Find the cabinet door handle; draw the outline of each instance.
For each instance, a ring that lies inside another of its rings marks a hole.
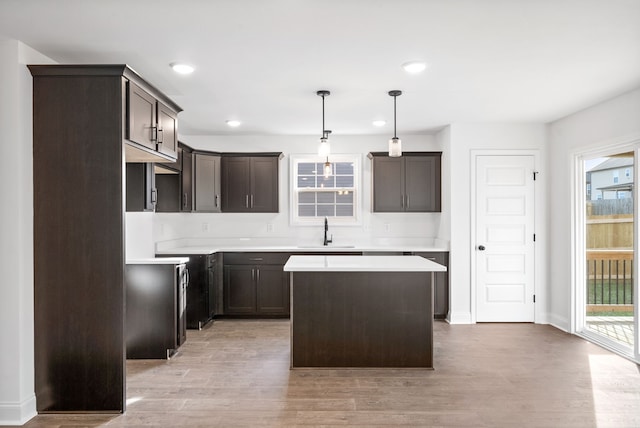
[[[183,208],[186,208],[187,204],[187,193],[185,193],[187,192],[183,193]]]
[[[258,269],[256,269],[256,282],[259,282],[260,280],[260,270]]]
[[[245,200],[245,207],[248,208],[249,208],[249,196],[247,193]]]
[[[253,267],[251,270],[251,280],[254,281],[255,279],[255,270]]]
[[[161,144],[163,143],[163,129],[157,129],[157,135],[158,143]]]
[[[154,126],[153,125],[150,129],[151,132],[150,139],[153,142],[157,142],[158,138],[158,128]]]
[[[217,209],[218,205],[219,195],[216,194],[215,197],[214,205]]]
[[[405,204],[406,208],[409,208],[409,195],[406,195],[406,202]]]
[[[263,258],[259,257],[255,258],[251,258],[248,260],[255,261],[263,261]]]
[[[404,208],[404,195],[401,194],[401,207]]]
[[[252,193],[250,196],[250,207],[253,208],[254,204],[254,196]]]
[[[151,192],[151,201],[154,205],[157,201],[157,189],[152,189]]]

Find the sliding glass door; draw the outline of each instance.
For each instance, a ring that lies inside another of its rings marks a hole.
[[[638,237],[637,217],[638,213],[637,192],[634,185],[637,180],[638,144],[623,150],[604,152],[581,157],[579,166],[581,180],[579,192],[582,203],[578,205],[581,211],[578,215],[580,222],[578,229],[581,234],[578,263],[582,270],[582,275],[578,274],[579,283],[575,294],[577,303],[576,325],[578,333],[598,343],[633,359],[638,359],[638,298],[637,259]]]

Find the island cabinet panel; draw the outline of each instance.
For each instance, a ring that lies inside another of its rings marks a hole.
[[[403,157],[393,158],[383,153],[376,152],[369,154],[373,161],[373,212],[441,212],[441,152],[413,152],[403,153]]]
[[[224,263],[224,314],[236,316],[246,315],[251,316],[289,316],[289,289],[288,274],[282,270],[290,254],[280,253],[224,253],[223,257]]]
[[[278,212],[279,208],[278,187],[278,165],[280,153],[252,155],[248,154],[241,156],[226,152],[222,157],[222,212]]]
[[[193,170],[194,184],[194,212],[221,212],[221,161],[220,156],[207,153],[195,152]]]
[[[127,139],[129,104],[128,84],[133,83],[178,112],[178,107],[125,65],[29,65],[33,81],[34,287],[34,385],[38,412],[123,412],[125,408],[125,285],[125,169],[124,160],[139,162],[169,161],[173,159],[139,143]]]
[[[434,318],[439,319],[444,319],[448,316],[449,308],[449,252],[418,252],[414,254],[435,262],[447,267],[447,272],[436,272],[435,275],[433,289],[434,287]]]
[[[433,336],[432,291],[429,272],[291,272],[292,300],[292,367],[433,367]]]

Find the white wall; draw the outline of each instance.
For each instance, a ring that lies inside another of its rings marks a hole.
[[[0,129],[0,234],[0,270],[2,277],[0,288],[0,340],[2,344],[0,355],[0,425],[21,424],[33,417],[36,411],[34,383],[33,234],[32,125],[32,82],[30,73],[24,64],[35,63],[50,63],[50,60],[17,41],[0,41]]]
[[[571,258],[572,204],[573,168],[575,155],[585,151],[603,149],[607,146],[633,141],[640,138],[640,88],[548,124],[549,137],[548,165],[551,175],[549,182],[549,232],[554,240],[548,251],[550,302],[550,323],[564,330],[571,331],[571,301],[572,273]]]
[[[546,139],[545,126],[541,124],[452,124],[442,137],[443,141],[448,140],[451,173],[450,182],[450,211],[451,215],[450,256],[450,323],[471,323],[474,319],[473,314],[472,287],[471,257],[473,241],[471,235],[471,202],[473,187],[471,172],[472,150],[537,150],[541,152],[540,160],[544,159],[543,155]],[[541,237],[535,254],[540,254],[536,262],[541,272],[545,270],[543,257],[546,246],[544,239],[544,193],[537,189],[536,208],[537,214],[536,222],[537,232]],[[545,322],[546,303],[544,297],[545,289],[536,289],[537,300],[536,315],[536,322]],[[543,182],[545,169],[542,161],[535,168],[542,173],[539,177]]]
[[[180,238],[245,238],[279,240],[290,242],[320,244],[323,238],[323,229],[318,226],[291,226],[289,221],[290,187],[289,170],[291,154],[307,154],[316,153],[318,136],[226,136],[222,137],[208,136],[185,136],[182,141],[193,148],[223,152],[283,152],[285,156],[280,162],[279,190],[280,194],[280,213],[225,214],[221,213],[156,214],[154,235],[157,242]],[[361,170],[362,224],[355,226],[339,226],[330,222],[330,231],[333,235],[335,245],[347,245],[372,242],[391,242],[401,239],[436,238],[440,231],[440,218],[448,216],[448,212],[436,213],[371,213],[371,162],[366,156],[370,151],[387,151],[388,136],[331,136],[332,154],[342,153],[357,154],[361,155]],[[432,135],[402,135],[402,142],[404,151],[442,151],[442,144]],[[449,173],[443,167],[443,176]]]

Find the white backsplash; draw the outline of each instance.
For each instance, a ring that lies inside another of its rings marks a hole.
[[[146,212],[127,212],[125,216],[125,239],[126,259],[150,258],[155,256],[154,239],[153,231],[154,227],[154,213]]]

